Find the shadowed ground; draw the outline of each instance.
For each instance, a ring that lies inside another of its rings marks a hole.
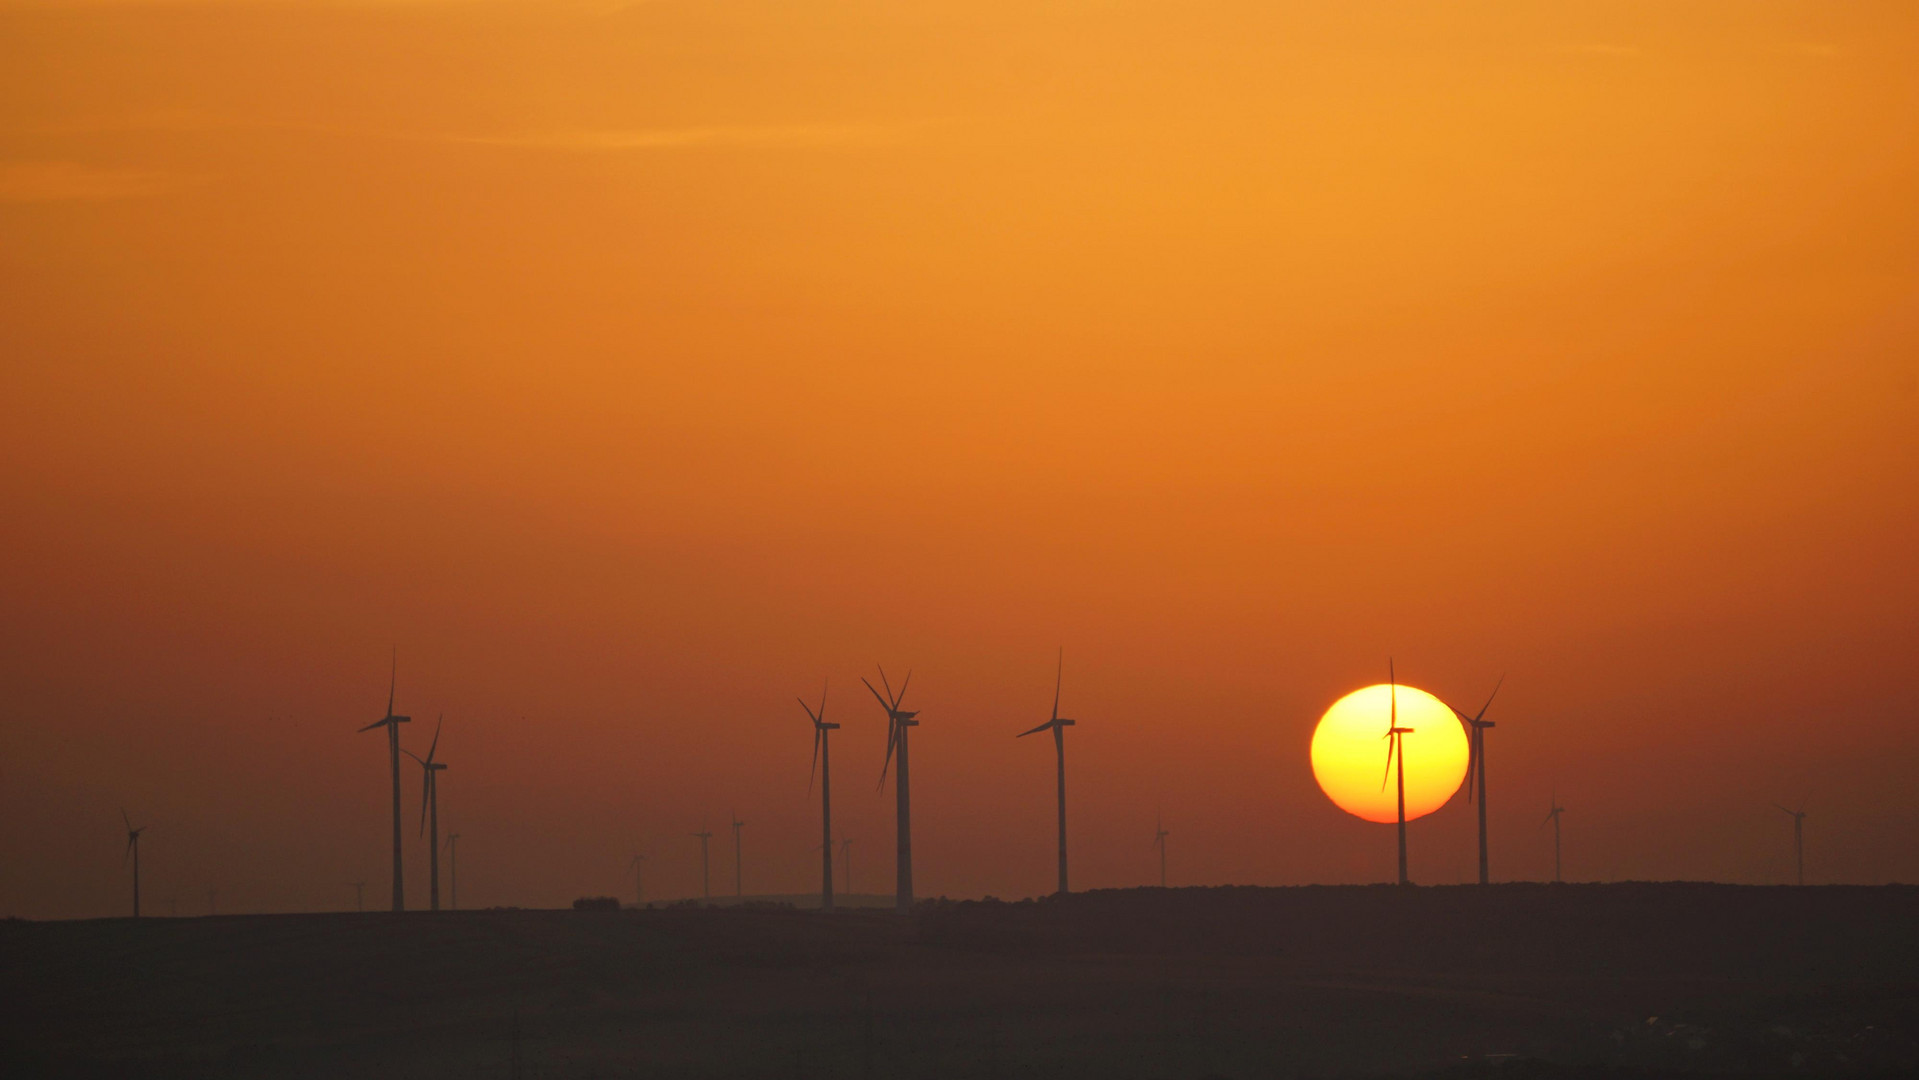
[[[913,921],[871,910],[828,914],[768,908],[303,915],[0,924],[0,990],[11,1003],[0,1028],[0,1071],[9,1076],[810,1077],[1239,1077],[1453,1073],[1557,1076],[1706,1071],[1801,1075],[1919,1067],[1919,888],[1799,888],[1627,884],[1583,886],[1237,888],[1109,891],[1027,903],[925,903]]]

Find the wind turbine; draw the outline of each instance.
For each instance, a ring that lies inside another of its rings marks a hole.
[[[436,730],[427,757],[423,759],[409,751],[404,751],[423,767],[423,801],[421,827],[423,834],[431,826],[429,838],[430,890],[430,910],[439,911],[439,887],[438,856],[440,845],[437,823],[437,774],[449,766],[434,759],[443,719],[443,714],[436,722]]]
[[[833,851],[830,798],[830,749],[828,732],[839,728],[840,724],[823,721],[828,686],[823,685],[821,704],[817,712],[802,699],[798,699],[812,723],[815,732],[813,770],[809,774],[809,792],[812,782],[813,771],[817,771],[820,777],[823,839],[820,849],[822,853],[822,893],[821,910],[830,912],[834,908],[832,861]]]
[[[1159,815],[1156,812],[1156,830],[1153,844],[1159,849],[1160,865],[1160,887],[1163,889],[1167,887],[1166,858],[1166,842],[1169,832],[1163,829]]]
[[[910,727],[918,726],[917,711],[903,711],[899,707],[912,677],[909,671],[898,693],[894,694],[881,667],[882,683],[888,691],[884,696],[866,680],[861,680],[881,704],[888,716],[888,742],[879,785],[883,788],[887,768],[897,751],[898,766],[895,772],[896,804],[896,905],[900,913],[909,914],[913,904],[909,746]]]
[[[643,884],[641,875],[644,858],[644,854],[634,854],[630,861],[630,868],[634,871],[635,877],[636,901],[635,906],[639,907],[644,903],[643,896]]]
[[[1469,743],[1469,763],[1465,782],[1469,801],[1474,799],[1474,783],[1477,778],[1479,885],[1489,884],[1486,796],[1485,731],[1497,725],[1493,722],[1483,720],[1484,715],[1503,683],[1503,673],[1493,691],[1477,715],[1469,718],[1454,708],[1455,715],[1468,727]]]
[[[392,783],[393,840],[392,885],[393,889],[392,910],[397,912],[404,911],[404,896],[402,850],[402,821],[401,808],[399,724],[409,722],[411,717],[396,715],[393,710],[394,696],[397,685],[397,649],[394,656],[392,678],[386,715],[380,720],[358,730],[363,732],[384,726],[388,730]]]
[[[451,895],[451,909],[458,910],[457,897],[457,842],[461,835],[456,832],[448,835],[445,844],[449,854]]]
[[[1395,755],[1397,759],[1398,854],[1398,883],[1403,886],[1410,884],[1407,867],[1407,841],[1405,808],[1403,735],[1413,733],[1415,729],[1398,727],[1396,715],[1396,677],[1390,657],[1389,660],[1390,710],[1388,731],[1383,737],[1389,744],[1385,775],[1382,779],[1382,791],[1395,774]]]
[[[131,858],[133,873],[133,918],[141,917],[141,902],[139,851],[139,838],[145,827],[133,827],[124,808],[122,808],[123,823],[126,825],[128,844],[123,855],[123,865]]]
[[[743,900],[743,884],[741,850],[741,832],[745,823],[737,818],[736,812],[730,811],[731,823],[736,852],[736,900]]]
[[[709,843],[712,833],[703,827],[702,831],[690,834],[700,840],[702,859],[702,880],[703,898],[710,899],[709,852]]]
[[[1803,822],[1807,815],[1805,811],[1794,811],[1781,804],[1774,803],[1778,808],[1792,817],[1794,821],[1794,834],[1797,876],[1797,885],[1804,886],[1803,849]]]
[[[356,911],[360,912],[364,912],[364,892],[365,882],[353,882],[347,884],[356,889]]]
[[[1074,726],[1076,721],[1059,717],[1059,703],[1063,672],[1063,651],[1062,647],[1056,672],[1056,691],[1051,720],[1021,733],[1017,737],[1023,737],[1050,729],[1053,733],[1056,750],[1057,774],[1058,846],[1058,894],[1068,893],[1068,874],[1066,820],[1066,798],[1063,731],[1066,726]]]
[[[1560,819],[1566,808],[1559,805],[1556,799],[1556,790],[1551,797],[1551,808],[1546,816],[1545,822],[1549,822],[1553,825],[1554,837],[1554,882],[1559,884],[1563,881],[1561,870],[1561,836]]]

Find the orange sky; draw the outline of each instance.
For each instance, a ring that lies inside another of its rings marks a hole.
[[[1790,822],[1772,802],[1805,803],[1811,879],[1919,880],[1913,657],[1919,654],[1919,9],[1906,2],[1522,3],[1060,2],[230,3],[0,3],[0,914],[98,916],[126,908],[119,805],[147,824],[148,909],[307,909],[351,903],[350,879],[383,887],[387,794],[382,739],[352,732],[381,713],[389,648],[399,646],[402,711],[447,715],[442,821],[461,832],[464,904],[549,904],[628,888],[627,854],[643,846],[657,896],[698,891],[697,827],[745,818],[749,892],[814,888],[807,722],[792,697],[834,679],[838,817],[862,892],[890,884],[890,795],[875,793],[884,724],[857,675],[914,667],[917,878],[924,894],[1027,896],[1051,886],[1051,748],[1011,736],[1044,719],[1063,642],[1076,887],[1140,884],[1156,876],[1152,816],[1164,808],[1175,884],[1381,881],[1393,874],[1392,830],[1350,819],[1316,789],[1305,751],[1320,712],[1385,672],[1464,704],[1507,674],[1490,743],[1495,876],[1549,875],[1548,792],[1565,802],[1568,876],[1780,881],[1790,872]],[[1452,883],[1474,873],[1463,800],[1412,826],[1413,878]]]

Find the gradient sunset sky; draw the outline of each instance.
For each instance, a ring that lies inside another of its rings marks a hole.
[[[1387,671],[1465,708],[1506,675],[1490,738],[1494,877],[1550,876],[1549,793],[1564,802],[1568,877],[1787,881],[1792,822],[1772,804],[1804,805],[1810,880],[1919,881],[1919,4],[1749,0],[1440,3],[1276,0],[0,3],[0,915],[118,915],[128,907],[120,806],[142,824],[147,911],[297,910],[350,908],[354,879],[383,896],[388,822],[385,737],[353,732],[383,713],[392,648],[415,750],[444,711],[442,826],[461,832],[461,904],[551,905],[630,889],[629,855],[644,850],[655,898],[698,893],[698,828],[744,818],[749,893],[816,889],[817,804],[806,795],[810,729],[795,699],[832,678],[837,818],[862,893],[891,887],[891,795],[876,791],[885,724],[857,677],[913,669],[916,874],[922,895],[1026,897],[1052,887],[1052,749],[1013,735],[1045,719],[1063,644],[1076,888],[1154,882],[1153,816],[1165,814],[1173,884],[1367,882],[1393,876],[1393,831],[1338,811],[1314,785],[1306,748],[1321,711]],[[1464,797],[1412,826],[1413,879],[1450,884],[1475,873]],[[425,902],[424,854],[409,828],[409,900]],[[715,890],[732,891],[730,841],[717,837]]]

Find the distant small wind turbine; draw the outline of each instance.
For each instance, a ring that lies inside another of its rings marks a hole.
[[[1803,859],[1803,823],[1808,813],[1801,811],[1794,811],[1781,804],[1773,804],[1793,818],[1797,879],[1797,884],[1801,886],[1805,885]]]
[[[1495,722],[1485,721],[1483,717],[1503,683],[1503,673],[1493,691],[1477,715],[1469,718],[1455,709],[1455,713],[1468,728],[1469,740],[1469,760],[1465,783],[1469,800],[1474,800],[1474,783],[1477,778],[1479,885],[1489,884],[1486,794],[1485,731],[1496,726]]]
[[[901,914],[910,914],[913,904],[909,738],[910,728],[919,724],[916,711],[906,711],[899,708],[909,684],[912,672],[908,672],[899,692],[895,695],[881,667],[880,673],[888,694],[883,695],[866,680],[861,679],[885,710],[888,718],[888,742],[879,785],[883,788],[887,768],[897,751],[898,766],[895,772],[896,806],[896,907]]]
[[[843,860],[843,879],[847,893],[851,895],[855,895],[854,887],[850,869],[850,850],[852,842],[852,838],[843,838],[841,845]]]
[[[364,892],[365,882],[353,882],[348,884],[356,890],[356,912],[364,912]]]
[[[1554,839],[1554,882],[1560,884],[1563,880],[1561,869],[1561,830],[1560,819],[1566,808],[1557,803],[1555,790],[1551,797],[1550,809],[1543,823],[1549,822],[1553,825]]]
[[[1066,817],[1066,797],[1063,731],[1066,726],[1074,726],[1076,721],[1059,717],[1059,705],[1063,674],[1063,646],[1060,651],[1056,676],[1056,692],[1051,717],[1048,721],[1018,734],[1020,738],[1050,729],[1054,735],[1057,771],[1058,861],[1058,895],[1068,893],[1068,871]]]
[[[443,721],[443,713],[436,723],[436,729],[427,757],[423,759],[409,751],[403,751],[423,767],[423,795],[421,831],[427,833],[430,825],[428,840],[430,872],[430,910],[439,911],[439,857],[440,843],[437,822],[437,777],[439,772],[446,770],[449,766],[434,759]]]
[[[403,863],[402,856],[402,825],[400,767],[399,724],[409,722],[411,717],[396,715],[393,710],[395,693],[397,686],[397,650],[395,650],[390,684],[389,703],[384,718],[358,730],[363,732],[382,727],[388,729],[392,786],[393,836],[392,871],[392,911],[399,912],[404,910]]]
[[[458,910],[457,895],[457,842],[460,837],[460,833],[454,832],[447,836],[445,844],[449,857],[449,883],[451,887],[450,906],[451,910]]]
[[[1156,830],[1153,843],[1159,850],[1160,872],[1160,887],[1163,889],[1167,887],[1166,856],[1166,843],[1169,832],[1163,829],[1159,815],[1156,812]]]
[[[644,905],[643,892],[642,869],[645,855],[635,853],[630,860],[630,868],[634,871],[636,896],[635,907]]]
[[[128,843],[123,856],[123,866],[130,858],[133,871],[132,883],[133,891],[133,918],[141,917],[141,897],[139,847],[139,838],[145,827],[133,827],[124,808],[122,809],[123,822],[126,826]]]
[[[730,812],[731,823],[736,853],[736,900],[743,899],[743,883],[741,849],[741,832],[745,823],[737,818],[736,812]]]
[[[702,831],[690,834],[700,840],[702,861],[702,897],[710,899],[709,850],[709,843],[712,833],[703,827]]]
[[[821,706],[816,711],[802,699],[798,699],[811,721],[815,734],[813,760],[813,768],[809,774],[809,791],[814,771],[818,773],[821,787],[822,827],[823,842],[820,848],[822,859],[821,911],[832,911],[834,906],[832,861],[833,849],[830,794],[830,754],[829,731],[839,729],[840,724],[823,721],[828,685],[823,685]]]
[[[1395,758],[1397,758],[1398,852],[1398,883],[1403,886],[1410,884],[1408,873],[1405,801],[1403,735],[1413,733],[1415,729],[1399,727],[1397,723],[1396,702],[1396,674],[1389,657],[1390,710],[1388,731],[1383,737],[1389,744],[1385,775],[1382,780],[1382,791],[1395,774]]]

